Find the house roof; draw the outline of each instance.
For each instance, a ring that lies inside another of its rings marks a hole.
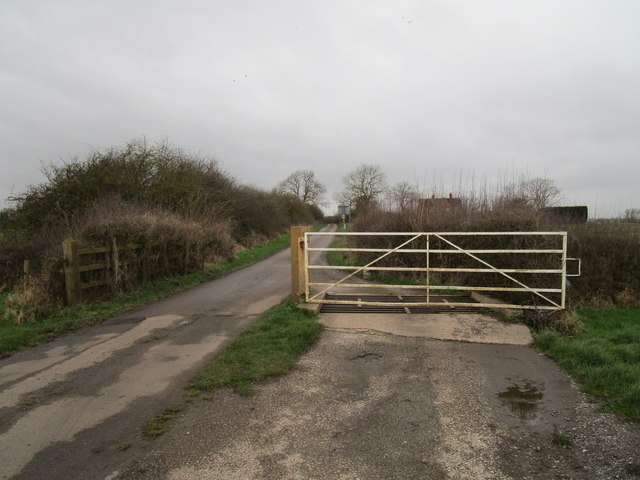
[[[445,209],[447,210],[457,208],[462,206],[462,199],[458,198],[454,198],[451,193],[448,197],[438,198],[434,196],[430,198],[423,198],[419,199],[419,203],[421,207],[428,208],[432,208]]]

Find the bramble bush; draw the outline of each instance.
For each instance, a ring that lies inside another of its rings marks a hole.
[[[236,251],[272,238],[282,233],[292,224],[312,224],[322,219],[322,213],[317,207],[303,203],[299,198],[244,185],[221,169],[217,162],[209,158],[193,155],[163,142],[152,144],[143,139],[133,141],[123,146],[92,152],[84,158],[76,158],[61,164],[48,166],[44,170],[46,181],[10,198],[11,207],[0,212],[0,283],[7,291],[20,284],[12,299],[22,311],[38,312],[37,308],[29,309],[30,299],[61,298],[65,289],[62,281],[61,244],[66,237],[76,238],[83,247],[121,245],[136,243],[148,245],[162,243],[165,247],[184,250],[186,243],[191,246],[189,267],[196,269],[208,262],[230,259]],[[161,254],[146,249],[144,261],[152,267],[142,275],[133,267],[108,290],[115,292],[129,289],[150,276],[169,275],[184,272],[184,266],[177,267],[165,258],[155,258]],[[32,273],[29,283],[22,282],[23,260],[30,260]],[[141,264],[142,260],[129,251],[126,265]]]

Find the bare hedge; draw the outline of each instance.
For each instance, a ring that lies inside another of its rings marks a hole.
[[[192,245],[194,266],[231,257],[236,250],[281,234],[292,224],[311,224],[321,219],[322,211],[293,197],[243,185],[221,169],[216,160],[191,154],[164,142],[149,144],[144,139],[133,141],[124,146],[93,152],[82,159],[78,158],[45,168],[46,182],[31,186],[23,193],[11,198],[12,207],[0,212],[0,292],[21,284],[23,260],[30,260],[34,280],[53,297],[61,297],[61,242],[68,237],[76,238],[83,246],[105,246],[116,240],[117,244],[162,242],[169,245]],[[130,288],[140,280],[132,270],[130,277],[113,289]],[[162,271],[166,274],[180,273],[165,265]]]
[[[512,206],[508,208],[477,208],[471,203],[457,209],[443,210],[406,209],[401,212],[374,210],[357,217],[350,228],[355,231],[417,231],[449,232],[456,231],[568,231],[569,256],[582,258],[582,273],[580,277],[570,278],[569,301],[576,305],[619,306],[640,305],[640,229],[635,224],[612,221],[608,222],[566,223],[562,219],[531,208]],[[485,255],[481,258],[503,266],[510,265],[521,268],[538,268],[545,260],[542,256],[528,255],[526,260],[516,255],[502,255],[493,259]],[[477,243],[488,241],[461,237],[459,241],[463,247],[465,242],[475,241],[474,248],[501,248],[514,239],[505,237],[491,240],[492,244]],[[381,245],[388,240],[372,237],[350,237],[353,246],[375,248],[390,245]],[[384,265],[395,265],[424,264],[424,259],[404,255],[391,257]],[[470,274],[459,273],[440,276],[439,281],[463,284],[471,279]],[[520,238],[521,247],[553,248],[540,238]],[[472,266],[473,259],[462,260],[451,256],[440,260],[444,266],[457,260],[457,266]],[[541,274],[536,278],[526,278],[542,287],[547,280]],[[481,277],[477,275],[472,278],[476,283]],[[489,275],[484,280],[495,282]],[[519,294],[511,294],[506,297],[517,297]],[[435,243],[431,248],[439,248]]]

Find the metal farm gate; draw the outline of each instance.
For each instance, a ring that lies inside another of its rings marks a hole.
[[[306,302],[337,306],[343,311],[393,311],[419,313],[440,309],[498,308],[519,309],[560,310],[565,308],[566,300],[567,277],[580,275],[580,259],[567,258],[567,232],[393,232],[389,233],[357,232],[305,232],[302,247],[304,259],[304,297]],[[335,252],[351,260],[339,265],[328,265],[321,253]],[[337,236],[345,239],[340,246],[317,246],[323,236]],[[576,273],[568,273],[566,264],[570,261],[577,262]]]

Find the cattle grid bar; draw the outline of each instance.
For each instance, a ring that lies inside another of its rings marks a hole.
[[[531,294],[534,305],[478,302],[455,302],[450,305],[465,307],[554,310],[565,309],[567,277],[580,275],[580,259],[567,258],[567,232],[366,232],[306,232],[304,238],[305,300],[309,303],[352,305],[351,301],[324,298],[330,289],[337,287],[350,288],[365,288],[426,290],[423,302],[392,302],[394,306],[403,306],[412,307],[442,305],[442,300],[432,301],[431,292],[441,290],[455,290],[469,292],[527,292]],[[466,249],[456,244],[452,238],[465,236],[512,236],[516,237],[533,236],[559,237],[562,241],[560,248]],[[312,247],[311,238],[320,236],[349,236],[408,237],[410,238],[394,248]],[[438,285],[431,284],[430,276],[432,272],[496,273],[509,280],[513,285],[508,287],[502,286]],[[550,254],[559,256],[557,264],[551,268],[498,268],[478,256],[485,254]],[[402,285],[347,283],[347,280],[364,271],[425,272],[426,284],[416,285]],[[382,254],[364,266],[347,266],[315,265],[310,262],[312,252],[331,252],[329,251],[375,253]],[[383,267],[374,265],[384,258],[395,253],[425,253],[425,267]],[[482,268],[456,267],[437,267],[429,258],[435,254],[449,255],[454,254],[464,255],[481,264]],[[515,278],[511,274],[543,274],[558,275],[559,286],[542,288],[532,287]],[[311,281],[311,272],[318,270],[339,270],[352,272],[333,283]],[[446,249],[430,249],[430,239],[438,239],[450,247]],[[578,261],[578,274],[567,274],[567,261]],[[425,248],[402,248],[421,238],[425,238]],[[359,305],[388,306],[390,302],[360,300]],[[555,302],[546,294],[559,294],[560,300]],[[321,291],[312,293],[314,287],[319,287]]]

